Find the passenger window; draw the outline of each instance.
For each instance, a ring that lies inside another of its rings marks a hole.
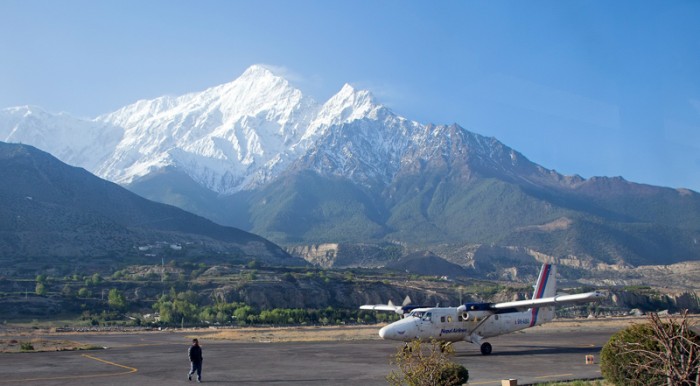
[[[452,322],[452,316],[448,316],[447,318],[447,322],[450,323]]]
[[[445,323],[445,318],[443,315],[441,318],[441,322],[444,323]]]

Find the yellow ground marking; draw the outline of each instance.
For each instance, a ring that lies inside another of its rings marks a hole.
[[[550,375],[535,377],[535,379],[551,378],[556,377],[572,376],[574,374],[568,373],[566,374],[560,374]]]
[[[27,378],[8,380],[0,380],[0,383],[10,383],[19,382],[40,381],[52,380],[73,379],[78,379],[93,378],[115,376],[123,375],[137,372],[139,370],[136,368],[119,364],[89,355],[83,353],[81,356],[107,364],[113,366],[119,367],[128,370],[115,373],[102,373],[87,375],[77,375],[71,376],[51,377]]]
[[[91,359],[114,366],[122,368],[129,370],[129,371],[119,373],[111,374],[114,375],[118,375],[123,374],[134,373],[138,371],[138,369],[133,367],[128,366],[119,364],[99,358],[90,355],[84,354],[81,356]]]

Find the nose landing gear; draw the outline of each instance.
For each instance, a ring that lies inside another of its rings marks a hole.
[[[485,342],[480,346],[480,350],[483,356],[484,355],[490,355],[492,351],[492,347],[490,343],[486,342]]]

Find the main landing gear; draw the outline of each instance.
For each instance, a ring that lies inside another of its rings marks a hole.
[[[480,350],[483,356],[484,355],[490,355],[492,351],[492,347],[490,343],[486,342],[485,342],[480,346]]]

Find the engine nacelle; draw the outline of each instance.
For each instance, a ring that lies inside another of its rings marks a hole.
[[[492,314],[491,312],[485,311],[477,311],[479,310],[468,311],[464,310],[466,311],[462,311],[460,315],[463,321],[473,322],[477,322],[483,319]]]
[[[459,315],[462,321],[477,322],[493,314],[494,313],[491,307],[491,303],[468,303],[461,305],[458,309]]]

